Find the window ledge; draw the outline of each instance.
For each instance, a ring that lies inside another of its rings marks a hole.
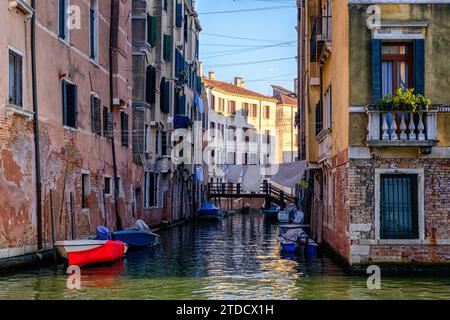
[[[34,13],[34,9],[24,0],[9,0],[9,8],[12,9],[16,8],[17,9],[23,13],[27,17],[25,18],[30,19]]]
[[[72,127],[64,125],[63,127],[64,129],[69,131],[76,132],[77,130],[77,128]]]
[[[6,112],[12,114],[12,115],[16,115],[22,117],[31,119],[34,115],[34,112],[32,111],[27,110],[22,107],[17,106],[12,104],[6,104],[5,107]]]
[[[431,147],[436,146],[437,142],[438,141],[432,140],[426,140],[422,141],[416,140],[373,140],[369,141],[366,141],[366,145],[370,147]]]

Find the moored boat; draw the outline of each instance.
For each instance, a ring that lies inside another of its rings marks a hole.
[[[114,240],[121,241],[125,243],[130,247],[134,248],[145,247],[151,246],[157,244],[159,240],[159,235],[151,232],[151,231],[135,229],[125,230],[112,232],[112,237]]]
[[[205,203],[201,208],[197,210],[197,214],[198,218],[212,220],[219,220],[223,218],[224,216],[224,212],[219,208],[213,204],[209,203]]]
[[[59,241],[55,243],[55,247],[62,258],[67,259],[70,266],[75,265],[80,267],[93,264],[112,262],[121,259],[127,251],[127,247],[123,242],[108,240],[71,240],[67,241]]]

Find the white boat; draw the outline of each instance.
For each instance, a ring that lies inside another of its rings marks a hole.
[[[55,243],[55,246],[57,250],[61,257],[67,259],[67,254],[70,252],[76,252],[85,251],[97,248],[103,245],[108,241],[104,240],[68,240],[66,241],[59,241]]]

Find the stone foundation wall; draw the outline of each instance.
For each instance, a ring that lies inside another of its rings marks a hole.
[[[349,185],[351,222],[350,226],[351,254],[349,258],[352,264],[376,262],[440,263],[450,263],[450,159],[435,159],[417,158],[415,159],[356,159],[350,160],[349,173]],[[423,206],[424,210],[423,239],[413,240],[376,240],[375,217],[375,196],[376,192],[375,173],[376,169],[396,169],[400,171],[404,169],[415,169],[423,170],[424,180]]]

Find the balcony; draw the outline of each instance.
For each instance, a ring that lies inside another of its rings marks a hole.
[[[368,127],[367,146],[374,147],[420,147],[426,149],[435,146],[437,142],[437,110],[426,110],[414,112],[410,111],[385,111],[377,110],[373,107],[367,107],[366,109],[368,116]]]
[[[329,53],[331,53],[332,49],[331,45],[332,41],[332,16],[320,16],[316,17],[313,17],[311,34],[310,41],[310,62],[319,62],[322,64],[326,63]]]

